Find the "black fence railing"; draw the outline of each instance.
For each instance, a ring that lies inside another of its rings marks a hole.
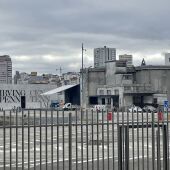
[[[169,170],[169,121],[170,117],[168,111],[156,113],[146,113],[114,112],[102,111],[104,112],[86,111],[67,111],[45,110],[24,110],[21,112],[16,112],[6,111],[0,112],[0,169],[6,170],[23,169],[39,170],[46,169],[51,170],[55,169],[62,170],[66,169],[73,170],[103,170],[107,169],[122,170],[162,170],[160,169]]]

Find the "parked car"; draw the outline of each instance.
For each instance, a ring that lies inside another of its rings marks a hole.
[[[152,112],[156,113],[157,111],[158,110],[154,107],[150,105],[147,105],[143,107],[143,111],[151,113]]]
[[[137,106],[133,106],[129,108],[128,111],[132,113],[132,112],[137,113],[137,112],[141,113],[142,111],[143,110],[139,107]]]
[[[58,101],[56,100],[51,100],[51,102],[50,107],[53,108],[58,108],[60,106]]]
[[[73,103],[67,103],[63,106],[63,110],[76,110],[77,107],[73,105],[71,104]]]

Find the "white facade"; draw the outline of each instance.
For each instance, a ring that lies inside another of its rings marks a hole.
[[[133,64],[133,59],[132,55],[129,55],[125,54],[123,55],[119,55],[119,60],[121,60],[128,61],[126,62],[127,66],[132,66]]]
[[[165,65],[170,65],[170,53],[165,53]]]
[[[12,84],[12,62],[10,57],[6,55],[2,56],[0,56],[0,84]]]
[[[107,48],[105,45],[104,48],[95,48],[94,51],[94,67],[101,67],[105,66],[105,62],[108,61],[112,61],[116,60],[116,49],[114,48]]]
[[[0,109],[6,110],[15,108],[20,107],[21,107],[21,96],[25,96],[26,108],[46,108],[50,106],[51,100],[58,100],[58,97],[60,97],[56,94],[48,96],[45,96],[41,95],[41,94],[53,89],[57,88],[56,87],[55,85],[51,85],[35,84],[26,84],[28,85],[20,84],[1,84],[0,87]]]

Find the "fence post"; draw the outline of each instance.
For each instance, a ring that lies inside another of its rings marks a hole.
[[[157,170],[161,170],[160,157],[161,159],[160,154],[160,131],[159,127],[160,128],[158,123],[157,137]]]
[[[119,140],[118,145],[118,170],[122,170],[122,163],[123,165],[122,158],[122,126],[119,126],[118,124],[118,142]]]
[[[128,126],[125,126],[125,169],[128,170],[129,170],[129,137]]]
[[[167,167],[167,162],[168,164],[167,159],[167,147],[168,149],[167,144],[168,146],[167,139],[167,126],[165,125],[163,125],[163,156],[164,166],[164,170],[168,170]]]
[[[72,170],[72,113],[69,113],[69,169]]]

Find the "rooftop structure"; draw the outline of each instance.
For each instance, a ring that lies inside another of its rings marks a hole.
[[[119,60],[127,61],[126,62],[127,66],[132,66],[133,64],[133,59],[132,55],[129,55],[125,54],[123,55],[119,55]]]

